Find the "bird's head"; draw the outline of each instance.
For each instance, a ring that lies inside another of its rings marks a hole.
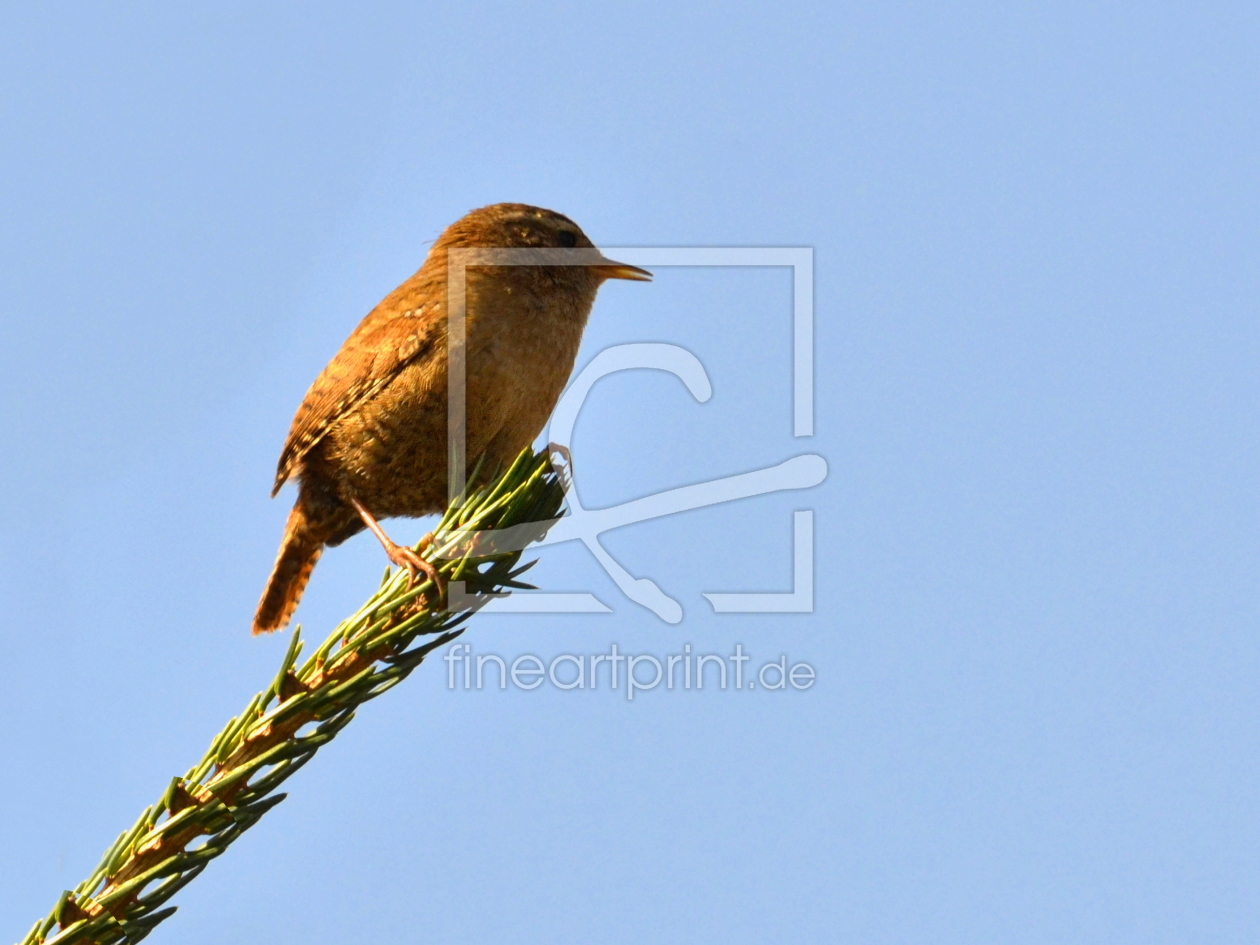
[[[645,269],[605,258],[577,224],[562,214],[539,207],[514,203],[499,203],[480,208],[469,213],[446,229],[434,246],[434,250],[465,249],[516,249],[553,251],[524,257],[513,265],[527,265],[560,270],[553,274],[558,278],[571,278],[598,283],[608,279],[650,281],[652,277]],[[509,258],[503,258],[497,264],[513,264]]]

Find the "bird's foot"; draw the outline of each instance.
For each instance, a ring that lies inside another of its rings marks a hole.
[[[350,497],[348,501],[382,545],[391,563],[407,570],[409,575],[409,587],[414,586],[419,573],[423,572],[433,584],[436,591],[436,599],[426,595],[426,603],[431,605],[444,600],[446,591],[444,582],[435,566],[422,557],[416,550],[396,544],[384,531],[376,519],[356,497]],[[426,551],[433,541],[433,533],[429,532],[419,543],[419,552]]]
[[[389,559],[394,565],[407,569],[409,576],[409,587],[414,586],[421,572],[433,583],[437,596],[431,599],[426,594],[426,601],[431,604],[444,600],[446,593],[445,582],[436,567],[422,556],[417,550],[391,542],[385,549]],[[426,550],[433,543],[433,536],[431,532],[420,541],[420,551]]]
[[[557,454],[563,462],[552,461],[552,466],[563,486],[567,489],[572,480],[573,472],[573,459],[569,448],[565,445],[549,441],[547,448],[548,455]]]

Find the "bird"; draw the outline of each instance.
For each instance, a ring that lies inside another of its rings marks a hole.
[[[279,551],[253,619],[252,634],[270,633],[287,626],[324,548],[336,546],[366,528],[374,532],[392,563],[408,570],[413,581],[424,571],[441,593],[435,569],[413,549],[395,544],[378,523],[386,517],[419,517],[444,511],[448,501],[448,259],[452,250],[547,249],[547,265],[478,265],[474,257],[464,270],[465,456],[484,474],[509,463],[539,435],[569,378],[598,289],[608,279],[650,281],[649,271],[605,258],[576,223],[559,212],[519,203],[498,203],[473,210],[446,228],[428,251],[421,267],[367,314],[309,388],[295,415],[278,461],[272,497],[290,480],[297,481],[297,497],[286,523]]]

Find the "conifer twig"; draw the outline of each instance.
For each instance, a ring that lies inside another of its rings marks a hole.
[[[524,544],[542,537],[560,513],[565,492],[547,457],[526,449],[506,472],[454,503],[435,530],[428,556],[440,558],[438,570],[468,604],[455,613],[430,598],[438,596],[431,580],[409,586],[408,573],[387,571],[377,592],[299,665],[303,643],[297,628],[273,681],[215,736],[205,756],[182,777],[174,777],[162,795],[107,851],[93,873],[73,890],[64,891],[51,912],[33,926],[19,945],[133,945],[176,910],[163,905],[286,795],[273,792],[353,719],[357,707],[400,683],[429,653],[463,633],[465,620],[491,595],[512,588],[529,588],[518,578],[533,562],[518,566]]]

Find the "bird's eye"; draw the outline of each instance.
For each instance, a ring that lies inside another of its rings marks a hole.
[[[567,248],[571,248],[575,246],[577,241],[577,238],[575,233],[571,231],[561,231],[558,238],[560,245]]]

